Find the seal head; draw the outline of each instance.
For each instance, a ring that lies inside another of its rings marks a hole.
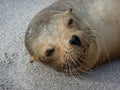
[[[70,73],[83,72],[92,67],[96,62],[91,64],[91,62],[89,62],[89,58],[91,58],[89,54],[90,42],[91,44],[92,39],[94,39],[92,32],[89,27],[86,26],[82,27],[78,21],[74,17],[71,13],[72,13],[72,9],[68,10],[70,11],[60,12],[49,17],[43,18],[42,23],[40,23],[39,28],[36,29],[36,31],[31,29],[33,28],[32,23],[28,30],[26,34],[26,46],[31,48],[28,48],[28,51],[33,53],[32,54],[30,53],[32,57],[31,61],[33,61],[37,59],[46,65],[54,68],[55,70],[63,72]],[[30,38],[32,39],[30,40],[28,40],[28,38],[31,39]],[[31,33],[30,30],[33,31]],[[47,20],[44,19],[48,18],[47,19]],[[33,38],[34,36],[34,40]],[[31,40],[31,42],[31,44],[30,43]]]

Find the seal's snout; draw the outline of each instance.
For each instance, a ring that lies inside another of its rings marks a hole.
[[[76,45],[80,46],[81,44],[81,42],[78,36],[74,35],[72,35],[71,40],[70,38],[69,43],[72,45]]]

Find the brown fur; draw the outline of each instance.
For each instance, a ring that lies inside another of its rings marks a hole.
[[[83,71],[89,70],[95,66],[104,62],[107,60],[109,60],[120,57],[120,12],[119,7],[120,1],[113,2],[113,0],[105,0],[107,1],[101,0],[71,0],[65,1],[61,0],[57,2],[46,8],[37,14],[33,19],[29,25],[25,38],[25,44],[31,56],[31,61],[38,60],[42,62],[47,65],[52,67],[59,71],[70,73],[85,72]],[[81,41],[82,42],[81,46],[70,45],[68,42],[70,39],[72,35],[77,35]],[[55,51],[51,57],[47,57],[45,53],[47,49],[51,49],[52,48],[56,49],[55,50]],[[71,18],[73,19],[73,23],[69,26],[68,23]],[[73,10],[71,13],[71,9]]]

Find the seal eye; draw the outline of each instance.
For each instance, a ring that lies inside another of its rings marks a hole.
[[[53,47],[52,49],[48,49],[46,52],[46,56],[48,57],[52,56],[55,50],[54,49]]]
[[[73,23],[73,19],[71,17],[68,21],[68,25],[71,25]]]

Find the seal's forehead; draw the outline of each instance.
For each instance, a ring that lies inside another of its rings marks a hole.
[[[52,36],[59,34],[58,28],[58,24],[57,23],[55,24],[51,22],[52,23],[50,23],[46,25],[42,26],[41,31],[40,37],[41,36],[45,37]],[[57,24],[57,25],[56,26],[56,24]]]
[[[47,42],[58,39],[58,36],[62,36],[59,34],[62,33],[58,30],[58,26],[57,25],[53,25],[53,23],[49,23],[48,25],[44,25],[41,29],[41,32],[38,38],[39,40],[37,41],[41,41],[41,43]]]
[[[41,30],[40,37],[39,39],[41,40],[39,41],[53,40],[51,41],[55,40],[60,39],[65,33],[69,31],[68,29],[71,29],[67,27],[69,26],[66,26],[68,22],[69,18],[70,20],[70,15],[62,13],[63,14],[56,14],[52,16],[54,17],[50,17],[52,18],[48,21],[48,23],[40,25],[39,27],[41,27],[39,29]]]
[[[62,21],[62,17],[61,16],[59,17],[54,16],[56,17],[51,18],[51,20],[47,23],[43,25],[43,24],[39,26],[41,28],[39,28],[41,31],[41,36],[43,36],[48,35],[46,36],[52,35],[50,36],[60,34],[60,30],[61,30],[63,25],[61,24],[63,24]],[[59,15],[58,14],[58,16],[59,16]]]

